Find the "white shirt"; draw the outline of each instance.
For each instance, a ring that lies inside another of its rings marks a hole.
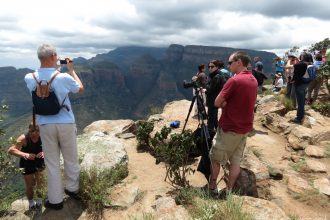
[[[283,79],[284,78],[279,78],[276,83],[275,86],[275,87],[280,88],[282,88],[284,84]]]
[[[79,84],[74,80],[72,76],[66,73],[59,73],[53,81],[51,86],[54,90],[60,104],[61,104],[65,98],[64,104],[70,108],[68,112],[66,108],[62,108],[58,114],[46,116],[42,115],[36,115],[37,124],[41,125],[46,124],[60,124],[75,123],[75,118],[72,110],[70,101],[68,95],[69,92],[76,93],[79,91]],[[35,73],[37,80],[44,80],[49,81],[54,73],[56,69],[54,68],[38,68]],[[36,89],[36,82],[31,73],[27,73],[25,77],[25,81],[30,92],[30,93]]]

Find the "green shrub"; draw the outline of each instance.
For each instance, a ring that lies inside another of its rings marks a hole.
[[[318,112],[319,112],[323,115],[329,117],[330,117],[330,101],[322,103],[315,103],[311,106],[312,108],[313,109]]]
[[[156,164],[157,164],[162,161],[164,161],[164,159],[162,157],[162,152],[165,147],[166,149],[166,141],[168,137],[168,136],[171,132],[171,128],[164,126],[159,133],[157,131],[153,139],[152,137],[150,141],[152,147],[154,151],[154,155],[156,158]]]
[[[154,123],[152,122],[150,122],[142,120],[136,123],[137,127],[136,136],[138,143],[138,147],[149,147],[150,145],[149,141],[150,139],[150,133],[153,131],[154,127]]]
[[[129,216],[129,220],[153,220],[155,219],[153,215],[150,213],[143,212],[141,217],[131,216]]]
[[[288,215],[290,220],[299,220],[299,216],[296,214],[290,214]]]
[[[221,202],[214,200],[195,200],[193,205],[190,209],[190,214],[191,212],[194,219],[200,219],[207,220],[211,219],[218,220],[251,220],[253,219],[251,215],[241,210],[243,202],[243,199],[239,197],[234,197],[233,195],[229,195],[225,201]]]
[[[285,108],[285,113],[294,109],[296,107],[293,105],[293,101],[285,96],[283,93],[282,95],[278,96],[279,100],[283,105]]]
[[[329,82],[330,76],[330,62],[327,62],[319,68],[317,72],[319,76],[320,75],[323,78],[325,82],[329,92],[330,92],[330,86]]]
[[[87,211],[92,219],[102,219],[103,210],[105,204],[111,204],[111,201],[109,199],[109,195],[113,186],[118,183],[128,175],[128,170],[127,165],[119,165],[109,170],[106,170],[101,172],[94,167],[87,171],[82,171],[80,175],[80,190],[83,203],[86,205]]]
[[[192,205],[194,200],[196,197],[201,198],[207,199],[210,198],[209,195],[207,195],[206,191],[203,191],[199,189],[191,187],[185,187],[180,189],[179,189],[177,194],[175,198],[176,204],[181,205],[186,205],[184,206],[191,205]]]
[[[195,146],[193,135],[191,130],[186,130],[179,134],[172,134],[169,140],[162,139],[168,135],[168,128],[163,128],[162,130],[165,136],[161,134],[156,134],[157,140],[151,142],[158,144],[152,147],[155,149],[157,159],[158,158],[162,158],[160,159],[165,162],[166,170],[166,174],[165,181],[168,179],[173,187],[184,187],[189,186],[189,182],[186,178],[188,174],[195,172],[192,168],[188,166],[190,160],[189,153]]]

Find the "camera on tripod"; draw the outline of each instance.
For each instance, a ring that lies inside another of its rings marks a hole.
[[[183,88],[195,88],[195,89],[199,87],[198,80],[197,82],[197,78],[195,75],[190,82],[185,80],[183,80]]]

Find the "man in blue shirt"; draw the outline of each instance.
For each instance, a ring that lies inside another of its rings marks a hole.
[[[58,114],[54,115],[36,115],[37,124],[39,125],[41,139],[44,147],[45,161],[48,180],[48,198],[44,204],[46,208],[58,210],[63,208],[62,178],[60,166],[60,154],[61,152],[64,160],[65,193],[72,197],[77,198],[79,187],[79,177],[80,169],[78,161],[77,145],[76,140],[76,128],[75,119],[69,98],[68,93],[79,93],[84,91],[84,87],[78,76],[75,72],[73,66],[73,62],[68,58],[66,58],[68,73],[59,73],[51,83],[51,87],[54,91],[60,104],[64,101],[64,103],[68,108],[62,108]],[[51,78],[57,71],[58,66],[57,63],[59,59],[55,47],[47,44],[43,44],[38,49],[38,56],[40,63],[40,67],[34,73],[38,81],[45,81],[49,82]],[[35,90],[37,83],[31,72],[25,75],[25,81],[30,92]]]

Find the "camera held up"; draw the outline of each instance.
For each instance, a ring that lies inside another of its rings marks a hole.
[[[183,80],[183,88],[193,88],[197,89],[199,87],[197,79],[198,78],[194,76],[190,82],[185,80]]]
[[[73,63],[73,61],[69,59],[61,59],[60,62],[61,66],[62,64]]]

